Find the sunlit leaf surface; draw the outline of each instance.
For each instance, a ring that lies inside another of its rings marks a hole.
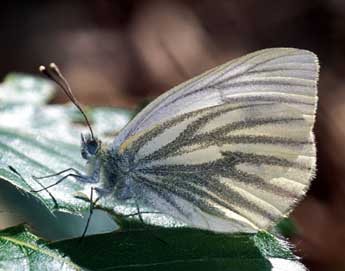
[[[53,86],[48,81],[26,76],[12,75],[7,77],[4,83],[0,86],[0,91],[3,98],[0,102],[0,202],[0,208],[4,210],[0,215],[0,227],[11,226],[16,223],[27,223],[33,226],[37,234],[50,239],[63,239],[78,236],[83,232],[88,214],[89,203],[85,200],[76,199],[75,194],[80,191],[87,198],[89,194],[89,187],[80,185],[72,179],[68,179],[60,185],[50,189],[51,193],[57,201],[60,211],[54,210],[55,204],[48,192],[33,193],[29,191],[42,188],[32,178],[32,174],[37,176],[50,174],[71,167],[84,171],[84,163],[81,158],[79,147],[80,133],[86,131],[85,127],[80,124],[80,116],[74,107],[70,105],[44,105],[42,101],[48,101],[53,92]],[[97,132],[100,136],[109,131],[102,126],[114,127],[114,131],[120,128],[130,119],[131,115],[127,110],[99,108],[88,112]],[[115,223],[110,221],[108,215],[101,211],[96,211],[96,217],[92,220],[88,234],[110,231],[116,229]],[[14,104],[15,97],[27,94],[32,98],[19,100]],[[58,178],[52,178],[41,181],[45,186],[54,182]],[[24,178],[19,177],[10,170],[9,166],[14,167]],[[98,122],[102,121],[102,116],[106,116],[101,126]],[[11,218],[5,220],[9,213],[13,213]],[[3,93],[1,92],[2,88],[7,90]],[[38,96],[34,99],[34,94]]]
[[[64,255],[56,249],[51,249],[41,240],[27,231],[24,227],[16,227],[18,228],[13,228],[0,232],[0,270],[15,271],[70,271],[79,271],[84,270],[72,262],[69,257]]]
[[[0,176],[5,177],[18,186],[27,190],[42,188],[32,180],[31,175],[41,176],[53,173],[71,167],[83,171],[85,162],[81,159],[79,147],[80,133],[88,130],[84,126],[75,123],[80,120],[80,116],[74,107],[70,105],[64,106],[47,106],[41,105],[42,101],[47,101],[53,92],[53,86],[45,80],[26,76],[13,75],[6,77],[5,81],[0,88],[0,92],[3,97],[0,108],[0,150],[1,154],[0,161]],[[98,108],[87,111],[94,125],[96,133],[101,137],[115,132],[126,124],[131,117],[130,111],[106,108]],[[51,189],[52,193],[62,207],[75,209],[88,207],[85,201],[76,200],[73,194],[77,191],[84,191],[88,193],[89,189],[69,179],[62,185]],[[8,169],[8,164],[17,169],[26,181],[20,179]],[[35,196],[45,199],[48,205],[52,203],[50,197],[45,191]],[[23,100],[19,99],[17,103],[8,102],[16,99],[11,97],[21,96],[30,95],[30,99]],[[44,184],[53,183],[56,179],[52,178],[45,180]],[[2,88],[7,90],[3,93],[1,92]]]
[[[54,89],[52,83],[46,80],[37,77],[33,77],[28,75],[16,73],[11,74],[7,75],[0,87],[0,100],[7,105],[20,104],[28,104],[37,105],[44,104],[51,99],[54,93]]]

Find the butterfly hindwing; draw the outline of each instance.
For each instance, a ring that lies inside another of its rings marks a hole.
[[[129,161],[131,170],[131,184],[136,197],[152,207],[182,220],[192,226],[225,232],[232,231],[249,231],[267,228],[289,212],[298,200],[302,197],[309,186],[316,159],[314,139],[312,131],[317,100],[316,91],[318,68],[316,56],[308,51],[295,49],[277,48],[255,52],[214,69],[173,89],[155,100],[122,131],[114,144],[113,149]]]

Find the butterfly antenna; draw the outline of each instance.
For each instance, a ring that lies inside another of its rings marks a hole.
[[[77,108],[83,116],[90,131],[92,139],[94,140],[94,134],[90,123],[84,111],[81,106],[81,105],[73,94],[73,93],[70,86],[65,78],[60,71],[58,67],[55,63],[50,63],[48,68],[42,65],[39,67],[39,71],[47,77],[52,80],[58,85],[60,86],[63,91],[70,100]]]
[[[54,208],[58,209],[59,207],[59,206],[56,199],[55,198],[44,185],[37,180],[33,178],[34,181],[42,187],[42,190],[46,191],[51,198],[54,204]],[[23,181],[26,183],[28,182],[24,179],[24,178],[15,168],[10,165],[8,165],[8,168],[15,174]]]

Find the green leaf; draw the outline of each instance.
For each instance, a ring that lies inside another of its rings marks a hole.
[[[85,270],[75,264],[66,256],[57,250],[48,247],[46,243],[27,231],[24,227],[20,226],[18,227],[9,229],[4,231],[0,231],[0,270],[45,271],[78,271]]]
[[[41,176],[54,173],[63,169],[71,167],[71,166],[82,171],[83,167],[79,157],[78,159],[79,150],[77,146],[60,141],[37,136],[24,131],[5,128],[0,126],[0,151],[2,155],[0,162],[0,176],[8,179],[17,186],[27,191],[40,189],[41,187],[32,179],[31,175]],[[80,184],[70,180],[67,180],[64,185],[58,187],[54,187],[51,191],[61,207],[68,209],[74,210],[79,208],[86,207],[87,204],[78,200],[73,197],[73,193],[84,188]],[[52,207],[53,203],[47,192],[33,194],[37,197],[44,201],[48,205]],[[8,169],[9,165],[19,170],[25,181],[19,178]],[[46,186],[48,182],[43,182]],[[51,182],[53,180],[46,180]]]
[[[24,256],[41,255],[31,251],[21,243],[11,242],[26,237],[31,243],[55,253],[59,256],[64,255],[79,265],[92,270],[240,270],[297,270],[305,270],[285,243],[268,233],[246,234],[218,234],[201,230],[178,227],[180,224],[167,216],[142,208],[144,221],[161,226],[143,225],[136,219],[129,219],[122,214],[132,214],[137,211],[133,203],[120,204],[110,197],[100,200],[98,208],[104,210],[95,210],[87,235],[81,244],[78,239],[70,239],[80,235],[84,229],[88,215],[90,186],[78,184],[71,178],[50,189],[59,206],[57,211],[51,197],[47,192],[33,193],[31,189],[40,189],[40,185],[32,179],[30,175],[47,175],[71,167],[84,171],[84,164],[80,156],[79,143],[81,132],[87,132],[87,127],[80,124],[84,121],[72,105],[44,105],[43,102],[49,100],[47,95],[42,92],[34,99],[22,99],[14,102],[9,93],[25,94],[29,89],[18,83],[9,84],[5,82],[0,88],[0,137],[0,223],[8,214],[13,214],[19,218],[17,223],[27,223],[37,235],[53,240],[69,239],[50,244],[43,242],[23,229],[11,229],[2,233],[0,253],[4,269],[10,270],[13,262],[9,250],[15,248],[22,252]],[[129,111],[111,108],[87,108],[86,113],[90,119],[96,133],[103,140],[111,142],[117,132],[133,115]],[[43,185],[48,186],[58,178],[42,179]],[[22,78],[18,75],[12,75],[11,82],[20,82]],[[9,169],[9,164],[23,176],[23,179]],[[46,270],[44,261],[42,266],[36,266],[31,270]],[[114,222],[109,218],[109,212],[120,227],[118,231]],[[1,93],[1,89],[7,84],[5,94]]]
[[[50,81],[40,78],[18,73],[11,73],[5,77],[4,81],[0,88],[0,101],[4,102],[8,105],[15,104],[33,104],[38,105],[43,104],[49,101],[53,97],[55,87]]]
[[[47,93],[43,91],[35,91],[25,85],[35,86],[39,89],[46,89],[42,86],[51,85],[47,81],[17,74],[9,75],[0,88],[0,93],[4,97],[1,101],[0,114],[0,165],[0,175],[15,185],[27,191],[36,190],[41,188],[31,177],[31,175],[41,176],[51,174],[71,167],[83,171],[85,167],[80,155],[80,133],[88,131],[86,127],[79,125],[75,125],[76,116],[80,117],[75,108],[70,106],[44,106],[33,101],[47,101]],[[124,126],[131,117],[131,113],[126,110],[107,108],[99,108],[88,111],[96,131],[103,139],[105,133],[118,130]],[[72,179],[68,179],[61,185],[52,188],[51,191],[61,207],[69,211],[84,210],[90,206],[87,202],[79,200],[74,197],[74,192],[81,191],[88,195],[90,190],[88,186],[77,183]],[[35,98],[25,100],[15,105],[10,104],[12,93],[19,95],[30,95],[27,93],[35,93]],[[50,206],[54,205],[48,193],[33,194]],[[19,170],[25,181],[19,178],[8,169],[9,165]],[[44,185],[54,182],[57,178],[43,180]],[[7,89],[2,93],[2,89]]]
[[[57,201],[60,211],[53,211],[55,203],[47,192],[33,193],[29,191],[42,188],[32,179],[31,175],[47,175],[71,167],[84,171],[84,166],[80,154],[79,140],[81,132],[87,131],[87,127],[75,124],[76,116],[81,116],[72,105],[42,105],[41,102],[47,101],[48,97],[44,91],[37,91],[25,86],[24,82],[30,82],[31,86],[36,86],[40,89],[45,89],[42,85],[50,83],[45,80],[18,75],[10,75],[0,87],[0,104],[0,175],[2,179],[0,183],[0,212],[0,227],[12,226],[16,221],[28,223],[36,229],[36,233],[53,240],[75,237],[81,234],[85,227],[89,205],[87,201],[78,199],[74,196],[76,192],[81,192],[88,197],[90,188],[75,182],[73,179],[68,179],[60,185],[49,189]],[[88,111],[96,131],[105,129],[98,123],[102,122],[101,115],[106,116],[105,121],[110,128],[113,121],[115,129],[121,128],[131,117],[130,111],[118,109],[114,110],[103,108]],[[99,223],[93,220],[88,231],[89,234],[103,232],[116,229],[115,223],[110,221],[109,215],[102,211],[96,211]],[[13,95],[28,95],[34,93],[38,97],[13,102]],[[58,178],[53,178],[40,181],[46,186],[54,182]],[[8,166],[14,167],[25,179],[20,178],[10,170]],[[19,219],[4,219],[10,212]]]
[[[110,137],[110,141],[114,139],[114,132],[117,132],[124,127],[133,116],[133,112],[124,109],[105,107],[97,107],[89,110],[89,115],[92,120],[94,129],[97,135],[101,135],[103,140],[104,137]],[[80,116],[80,114],[77,115]]]
[[[280,241],[267,232],[260,232],[256,234],[220,234],[207,231],[185,228],[167,228],[139,225],[135,227],[133,222],[131,229],[105,234],[86,237],[81,243],[76,239],[54,243],[49,246],[70,256],[73,261],[80,265],[92,270],[214,270],[258,271],[263,270],[298,271],[305,270],[284,242]]]
[[[292,238],[298,234],[298,230],[297,227],[292,219],[288,218],[284,218],[276,225],[275,230],[280,234],[287,238]]]
[[[0,179],[0,228],[3,228],[13,226],[24,223],[28,224],[35,234],[50,240],[58,240],[76,237],[80,236],[84,230],[89,213],[88,211],[82,212],[82,215],[61,210],[51,210],[45,205],[43,201],[38,198],[33,194],[19,188],[13,185],[4,179]],[[88,230],[88,234],[93,234],[105,232],[110,232],[116,229],[117,227],[116,223],[109,217],[108,213],[101,210],[95,210],[93,217]],[[6,225],[3,221],[7,221]]]

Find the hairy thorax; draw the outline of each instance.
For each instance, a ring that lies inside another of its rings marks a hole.
[[[130,173],[129,163],[125,156],[120,154],[112,149],[107,148],[107,149],[102,151],[102,182],[105,188],[113,189],[113,192],[116,198],[121,201],[129,199],[133,197],[133,193],[131,187],[131,182],[132,184]]]

